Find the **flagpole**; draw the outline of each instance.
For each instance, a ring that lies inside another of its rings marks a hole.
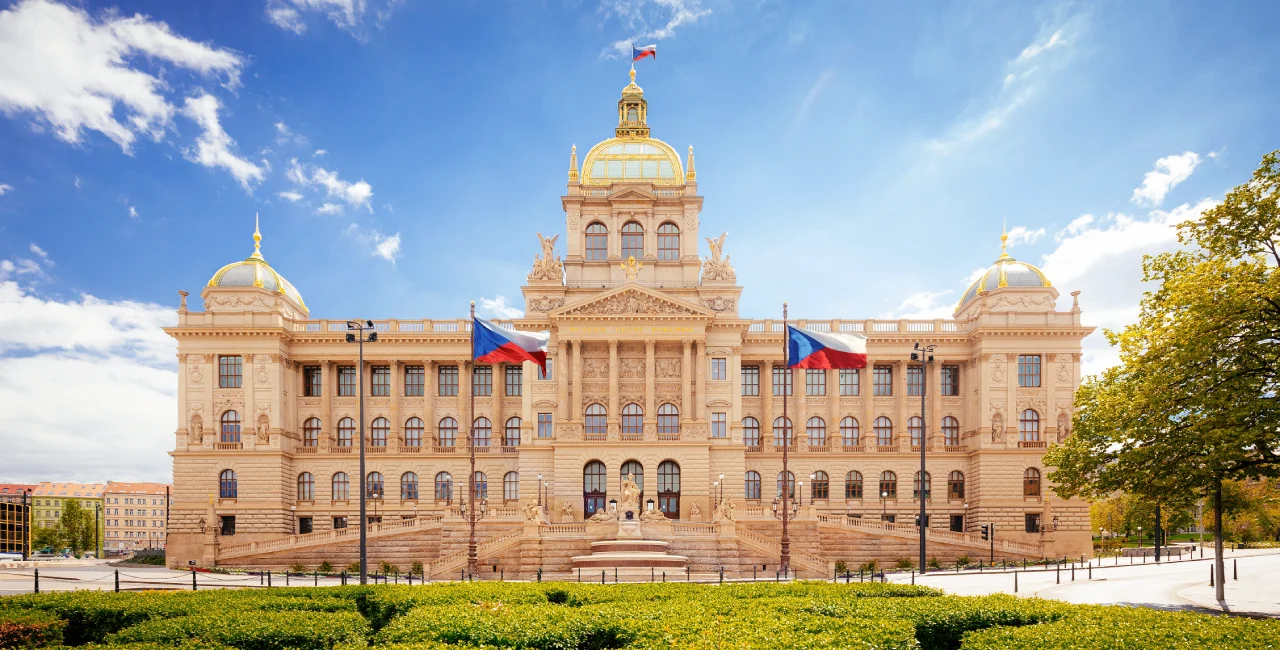
[[[471,368],[469,372],[471,397],[469,401],[470,415],[470,425],[468,431],[468,438],[470,469],[468,480],[469,492],[467,517],[469,526],[468,552],[467,565],[469,574],[475,574],[478,569],[478,559],[476,535],[476,526],[477,514],[475,508],[475,477],[476,473],[475,428],[475,382],[474,375],[476,371],[474,341],[475,333],[475,302],[471,300],[470,307],[469,336],[471,356]]]
[[[788,495],[795,482],[789,480],[790,476],[788,472],[788,449],[794,437],[794,429],[791,425],[788,414],[788,397],[789,391],[784,383],[783,390],[783,421],[787,434],[783,441],[782,472],[782,508],[781,567],[785,578],[789,569],[790,561],[789,517]],[[786,373],[792,373],[789,378],[794,379],[794,374],[788,363],[789,344],[788,311],[787,302],[783,303],[783,363]]]

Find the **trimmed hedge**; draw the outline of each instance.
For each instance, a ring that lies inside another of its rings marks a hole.
[[[398,643],[422,641],[437,641],[452,644],[529,648],[548,650],[567,648],[586,650],[599,650],[625,647],[634,635],[624,621],[599,615],[584,609],[550,604],[528,605],[506,605],[500,602],[417,608],[388,625],[376,636],[375,643]]]
[[[298,648],[304,650],[327,650],[337,644],[363,642],[371,630],[367,622],[360,614],[348,612],[305,612],[223,611],[152,620],[130,627],[107,637],[107,643],[152,643],[175,644],[190,640],[222,644],[244,650],[273,650],[279,648]]]
[[[1135,607],[1095,606],[1074,606],[1061,620],[1051,623],[1014,628],[994,627],[964,634],[962,647],[966,650],[1073,650],[1080,648],[1127,650],[1146,648],[1165,650],[1202,650],[1206,648],[1247,650],[1280,649],[1280,622],[1182,612],[1167,612]]]
[[[0,611],[0,648],[29,648],[56,645],[63,643],[63,633],[67,623],[56,616],[46,612],[36,611]]]

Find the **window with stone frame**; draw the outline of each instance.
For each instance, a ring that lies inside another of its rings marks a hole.
[[[909,365],[907,368],[907,396],[921,396],[923,393],[923,368],[919,365]]]
[[[789,368],[783,367],[774,367],[772,370],[772,391],[774,396],[789,396],[793,395],[792,384],[793,371]]]
[[[1041,387],[1041,355],[1018,355],[1018,387]]]
[[[891,366],[875,366],[873,369],[873,389],[874,396],[893,396],[893,370]]]
[[[745,365],[741,367],[741,392],[742,396],[760,396],[760,367],[757,365]]]
[[[221,355],[218,357],[219,367],[219,388],[242,388],[242,381],[243,359],[240,355]]]
[[[657,231],[658,255],[658,259],[662,261],[674,261],[679,259],[680,254],[679,250],[680,236],[679,227],[669,221],[660,225]]]
[[[504,366],[504,394],[509,397],[522,396],[523,376],[523,369],[521,365],[509,365]]]
[[[404,396],[413,397],[420,397],[425,395],[425,367],[420,365],[406,365],[404,368]]]
[[[491,396],[493,392],[493,375],[491,366],[483,365],[478,365],[473,368],[472,379],[473,390],[472,395],[477,396]]]
[[[860,393],[860,375],[858,369],[841,369],[839,372],[840,396],[858,396]]]
[[[718,381],[727,379],[727,358],[714,357],[710,359],[710,380],[714,380]]]
[[[805,373],[806,387],[806,395],[813,396],[826,396],[826,371],[823,369],[806,369]]]
[[[352,397],[356,396],[357,390],[357,379],[356,368],[353,366],[338,366],[338,396],[348,397]]]
[[[941,368],[941,396],[959,396],[959,387],[960,369],[958,365],[943,365]]]
[[[303,370],[304,380],[304,397],[322,397],[322,383],[323,371],[321,366],[305,366]]]
[[[391,374],[391,370],[389,366],[373,366],[371,369],[371,391],[370,395],[376,397],[389,397],[391,393],[390,384]]]
[[[538,413],[537,418],[537,436],[540,438],[551,438],[554,436],[553,413]]]
[[[437,383],[438,391],[438,396],[457,396],[459,387],[459,368],[455,365],[442,365],[437,368],[438,379]]]

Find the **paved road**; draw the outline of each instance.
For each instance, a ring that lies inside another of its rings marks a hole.
[[[42,593],[83,589],[110,590],[115,589],[115,572],[119,571],[121,590],[166,589],[188,590],[192,588],[192,575],[190,571],[177,571],[164,568],[140,567],[113,567],[103,563],[87,566],[58,566],[54,564],[40,567],[40,589]],[[196,573],[196,584],[199,589],[249,587],[257,587],[266,581],[258,576]],[[32,569],[0,569],[0,595],[30,594],[34,588],[34,577]],[[311,586],[317,583],[311,576],[302,578],[295,576],[288,579],[288,584],[294,586]],[[340,583],[339,578],[321,578],[317,581],[320,586],[332,586]],[[287,580],[277,572],[272,578],[272,586],[285,586]]]

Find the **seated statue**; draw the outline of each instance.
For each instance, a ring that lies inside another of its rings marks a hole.
[[[641,517],[641,521],[645,522],[664,521],[667,519],[666,515],[660,510],[656,508],[652,510],[646,510]]]
[[[587,521],[596,522],[603,522],[615,520],[617,518],[616,511],[611,511],[604,508],[599,508]]]

